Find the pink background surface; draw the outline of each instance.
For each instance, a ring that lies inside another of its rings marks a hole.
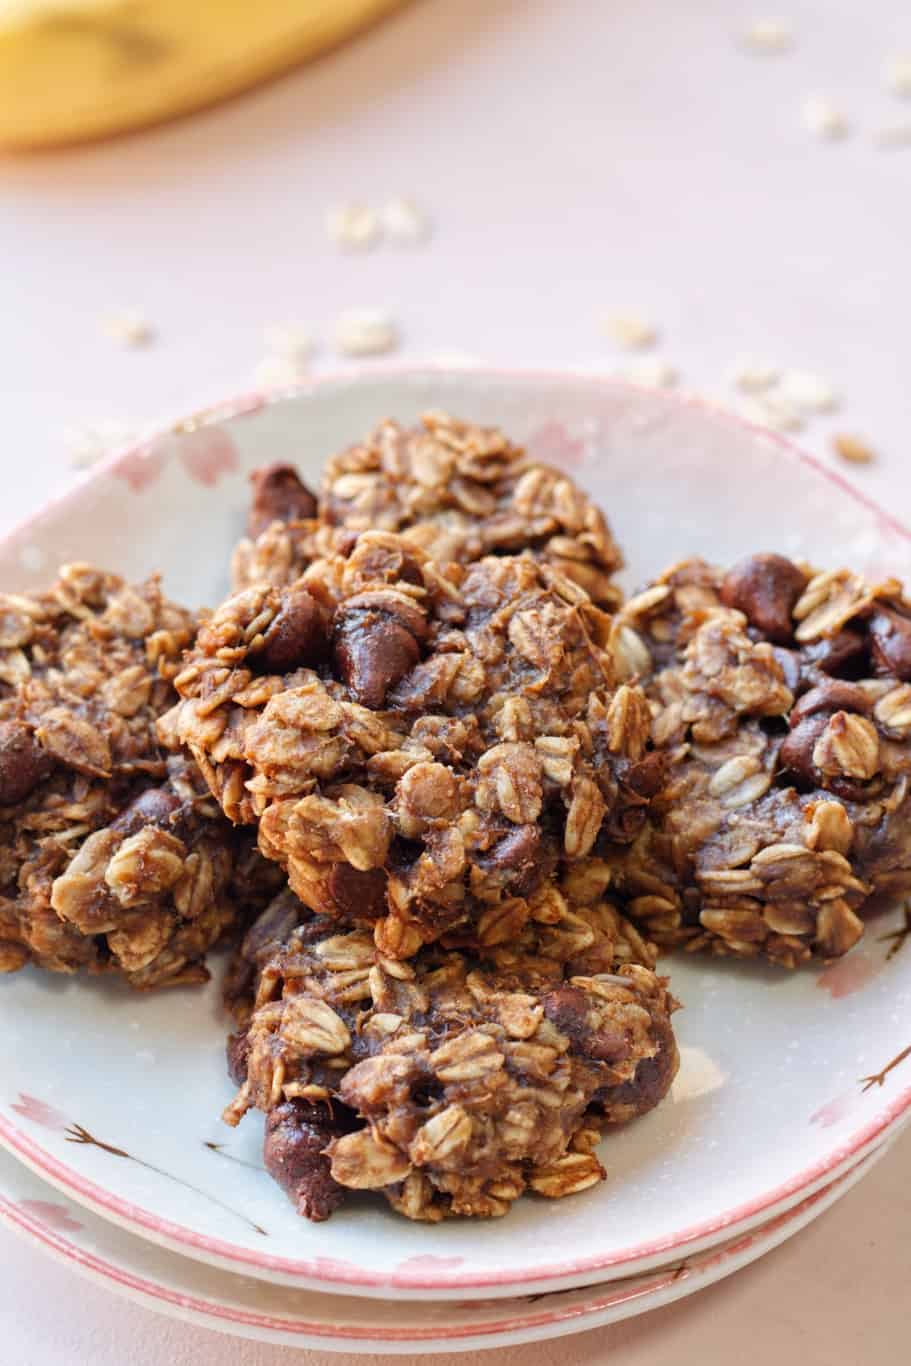
[[[725,372],[740,352],[824,374],[844,392],[844,412],[814,424],[803,441],[827,458],[831,430],[859,430],[882,452],[877,466],[850,472],[857,483],[904,519],[911,510],[907,361],[911,148],[883,153],[872,146],[872,129],[911,115],[878,81],[883,59],[911,48],[911,12],[896,0],[792,0],[780,9],[795,27],[795,51],[779,59],[739,53],[731,33],[766,9],[743,0],[424,0],[359,43],[270,87],[198,118],[107,146],[0,164],[0,365],[4,380],[4,483],[0,532],[71,478],[61,434],[64,427],[106,419],[149,425],[250,387],[264,327],[290,318],[329,338],[332,319],[345,308],[386,308],[402,325],[406,360],[459,351],[493,363],[614,369],[626,363],[598,334],[598,315],[629,308],[661,325],[664,354],[692,389],[722,398]],[[810,1366],[862,1360],[887,1366],[904,1358],[898,1335],[906,1316],[911,1134],[842,1205],[757,1266],[681,1305],[573,1340],[496,1354],[505,1366],[618,1360],[629,1366],[735,1359]],[[77,1279],[1,1231],[3,1358],[43,1366],[64,1362],[270,1366],[315,1356],[231,1341],[136,1310]],[[432,213],[437,231],[426,249],[343,256],[325,242],[325,209],[350,197],[377,203],[394,194],[412,195]],[[814,92],[829,94],[852,119],[856,132],[845,144],[817,144],[801,126],[800,103]],[[100,332],[100,319],[129,306],[142,310],[161,334],[148,352],[123,352]],[[327,346],[315,365],[338,368]]]

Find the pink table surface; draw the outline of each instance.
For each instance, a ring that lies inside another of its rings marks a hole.
[[[402,325],[404,359],[457,351],[500,364],[613,370],[625,362],[598,333],[599,315],[628,309],[651,316],[662,328],[662,352],[693,390],[724,398],[726,371],[740,352],[826,375],[845,395],[842,413],[815,422],[803,440],[828,459],[832,430],[858,430],[880,450],[880,460],[851,476],[901,517],[911,514],[907,341],[911,302],[911,149],[877,150],[871,131],[911,114],[879,81],[884,58],[911,49],[911,9],[899,0],[792,0],[780,9],[796,31],[793,53],[765,58],[744,56],[731,35],[765,10],[745,0],[422,0],[368,36],[314,66],[203,116],[132,138],[77,151],[0,162],[0,365],[3,378],[2,532],[72,477],[61,436],[64,427],[113,418],[142,427],[250,387],[266,325],[295,319],[325,338],[343,308],[386,308]],[[907,1358],[899,1335],[907,1323],[910,1136],[829,1215],[762,1263],[695,1299],[603,1332],[502,1354],[504,1364],[621,1360],[627,1366],[726,1360],[800,1366],[862,1361],[884,1366]],[[30,1365],[212,1362],[278,1366],[291,1352],[236,1343],[135,1310],[81,1281],[0,1232],[2,1360]],[[396,194],[412,195],[432,213],[437,229],[427,248],[343,256],[325,241],[325,209],[350,197],[376,203]],[[852,118],[854,136],[838,145],[815,142],[801,123],[802,100],[826,93]],[[146,352],[123,352],[100,331],[103,317],[134,306],[158,328],[159,340]],[[328,345],[315,368],[338,368]]]

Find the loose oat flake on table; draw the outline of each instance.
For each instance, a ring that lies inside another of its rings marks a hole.
[[[626,1122],[657,1104],[673,1082],[679,1060],[669,1017],[675,1004],[663,980],[634,960],[636,931],[600,930],[596,965],[589,964],[577,932],[566,935],[563,952],[576,953],[570,960],[544,956],[557,942],[554,919],[543,918],[524,942],[486,960],[430,948],[406,965],[379,955],[368,931],[335,919],[310,915],[287,893],[251,929],[243,950],[256,978],[255,1002],[243,1028],[229,1043],[229,1064],[240,1091],[225,1116],[234,1125],[251,1106],[266,1111],[264,1163],[301,1213],[316,1221],[328,1217],[350,1189],[377,1191],[407,1218],[435,1222],[453,1215],[502,1216],[525,1189],[555,1199],[582,1191],[604,1179],[604,1171],[594,1151],[604,1126]]]
[[[761,955],[785,966],[846,953],[864,933],[863,908],[911,892],[911,606],[896,579],[871,584],[846,570],[819,573],[776,554],[752,555],[726,572],[696,560],[677,564],[621,611],[621,626],[644,673],[652,715],[652,740],[669,761],[665,786],[652,801],[640,835],[629,848],[610,851],[606,875],[628,914],[659,944],[751,957]]]
[[[805,127],[820,140],[837,141],[846,138],[850,132],[850,124],[843,111],[825,96],[814,95],[806,98],[803,103],[802,114]]]
[[[318,499],[298,480],[297,504],[288,501],[294,470],[284,465],[280,476],[266,472],[255,477],[254,505],[247,536],[234,552],[233,583],[239,589],[264,579],[281,586],[296,579],[314,559],[349,544],[354,535],[367,530],[393,531],[440,562],[476,560],[486,554],[530,551],[582,586],[599,606],[613,606],[620,598],[612,577],[624,562],[604,515],[566,473],[532,459],[498,429],[477,426],[442,413],[427,413],[418,427],[407,429],[391,419],[380,424],[367,439],[330,458],[323,471]],[[277,479],[272,518],[268,512],[273,478]]]
[[[70,564],[46,593],[0,595],[0,969],[11,972],[31,961],[55,971],[116,972],[138,987],[205,980],[204,953],[236,918],[238,902],[247,898],[250,862],[262,865],[264,896],[273,880],[248,840],[232,831],[210,798],[196,768],[180,755],[168,756],[159,741],[155,724],[175,698],[171,681],[196,627],[193,616],[165,599],[156,577],[134,587],[86,564]]]
[[[742,33],[741,40],[744,46],[751,52],[764,55],[776,55],[786,52],[793,44],[793,32],[791,26],[783,20],[774,18],[755,19]]]

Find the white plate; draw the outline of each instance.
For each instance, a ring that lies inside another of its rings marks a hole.
[[[727,1240],[717,1247],[653,1271],[598,1286],[506,1299],[412,1303],[391,1297],[385,1302],[271,1285],[200,1264],[130,1235],[48,1190],[47,1186],[7,1155],[0,1153],[0,1220],[102,1286],[157,1312],[223,1332],[264,1342],[328,1351],[398,1354],[468,1351],[537,1341],[603,1326],[679,1300],[737,1271],[791,1237],[851,1189],[889,1147],[891,1139],[813,1195],[753,1231]]]
[[[0,984],[0,1009],[6,1056],[0,1088],[0,1140],[73,1197],[153,1240],[208,1261],[270,1279],[363,1295],[440,1298],[480,1288],[490,1297],[590,1283],[643,1270],[750,1227],[800,1199],[897,1125],[911,1101],[911,947],[888,957],[880,937],[898,918],[875,925],[857,951],[834,966],[786,974],[763,967],[684,958],[671,961],[674,987],[687,1006],[676,1019],[685,1062],[671,1101],[602,1145],[609,1178],[597,1191],[559,1203],[524,1199],[505,1221],[416,1226],[367,1201],[354,1201],[322,1226],[301,1222],[259,1167],[260,1121],[252,1116],[236,1134],[220,1127],[217,1117],[231,1090],[224,1074],[217,989],[136,998],[118,989],[26,973]],[[725,561],[751,549],[772,547],[815,560],[911,577],[911,539],[904,529],[785,442],[695,402],[572,376],[372,372],[367,378],[326,381],[270,404],[257,397],[189,423],[91,474],[71,495],[43,511],[0,548],[0,581],[13,586],[41,582],[60,558],[86,557],[135,575],[161,565],[172,593],[191,601],[215,601],[225,588],[227,554],[244,518],[247,472],[262,461],[293,458],[315,477],[320,461],[389,413],[409,419],[429,405],[500,423],[550,460],[563,463],[604,502],[629,556],[631,583],[653,573],[671,558],[696,550]]]

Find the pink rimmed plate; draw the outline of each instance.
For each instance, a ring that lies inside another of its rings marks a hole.
[[[899,1126],[911,1103],[911,951],[881,937],[900,926],[898,912],[873,925],[865,942],[840,964],[786,975],[765,968],[678,958],[667,963],[686,1009],[676,1018],[685,1062],[670,1101],[603,1145],[609,1180],[594,1193],[554,1204],[525,1199],[505,1221],[420,1227],[357,1199],[323,1226],[300,1222],[260,1168],[260,1121],[252,1116],[237,1133],[223,1129],[216,1117],[231,1091],[224,1075],[218,991],[130,997],[114,986],[64,981],[29,972],[0,983],[0,1014],[7,1046],[0,1092],[0,1141],[72,1197],[155,1242],[263,1279],[365,1296],[456,1298],[480,1290],[487,1298],[582,1285],[644,1271],[744,1232],[803,1199]],[[268,402],[257,396],[191,420],[94,471],[71,493],[19,528],[0,548],[0,581],[11,588],[41,583],[61,558],[88,558],[135,576],[160,566],[170,592],[191,602],[214,602],[226,591],[226,558],[243,522],[248,470],[267,460],[294,459],[315,478],[322,459],[389,414],[409,418],[431,405],[502,424],[541,456],[568,469],[601,499],[628,553],[631,585],[687,552],[728,560],[752,548],[775,548],[830,566],[845,561],[870,572],[911,576],[911,539],[898,523],[788,444],[703,405],[590,378],[553,375],[376,371],[364,377],[328,380]]]
[[[331,1351],[390,1354],[471,1351],[544,1340],[611,1324],[679,1300],[737,1271],[796,1234],[853,1187],[891,1144],[886,1143],[811,1196],[751,1231],[663,1267],[596,1286],[503,1299],[426,1302],[400,1301],[395,1297],[380,1301],[267,1284],[185,1258],[132,1235],[54,1193],[7,1154],[0,1154],[0,1223],[22,1234],[51,1255],[103,1287],[162,1314],[233,1335],[276,1344]]]

